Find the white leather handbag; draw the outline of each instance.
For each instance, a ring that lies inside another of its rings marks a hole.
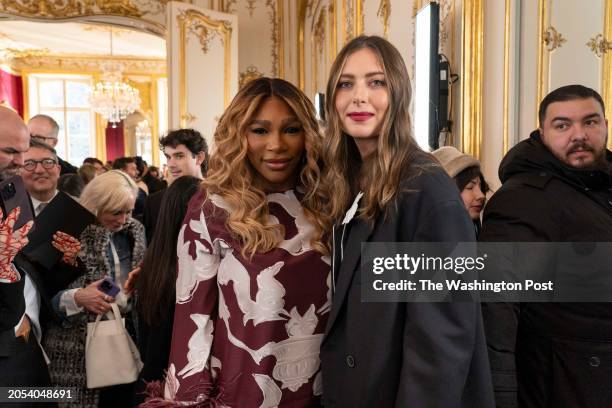
[[[125,322],[122,318],[117,303],[111,303],[112,311],[106,313],[108,320],[102,321],[102,315],[98,315],[95,322],[88,323],[85,356],[87,382],[87,388],[97,388],[121,384],[127,384],[136,381],[143,365],[141,361],[139,351],[125,328]]]

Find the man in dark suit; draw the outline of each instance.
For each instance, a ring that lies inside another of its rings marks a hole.
[[[160,147],[167,161],[170,183],[175,179],[182,176],[193,176],[201,179],[206,172],[208,156],[208,147],[206,141],[198,131],[191,129],[179,129],[170,132],[160,140]],[[155,228],[159,213],[161,202],[166,190],[164,189],[148,196],[144,203],[143,222],[146,232],[147,242],[151,242]]]
[[[17,214],[11,213],[0,225],[0,386],[6,386],[19,383],[24,379],[45,382],[44,376],[39,378],[32,378],[30,373],[25,371],[29,366],[23,364],[30,361],[36,350],[37,345],[35,339],[29,336],[30,329],[29,322],[25,317],[25,301],[23,293],[25,282],[22,272],[17,268],[13,262],[17,254],[27,243],[26,235],[29,230],[31,223],[17,230],[12,230]],[[18,115],[8,108],[0,107],[0,171],[13,171],[23,166],[23,154],[28,150],[30,138],[28,129]]]
[[[47,115],[40,114],[32,117],[28,122],[28,127],[31,137],[49,145],[54,148],[57,146],[58,142],[59,126],[53,118]],[[61,169],[60,175],[77,173],[77,168],[58,157],[58,161]]]

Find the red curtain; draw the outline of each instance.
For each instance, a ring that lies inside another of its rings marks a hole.
[[[24,110],[23,89],[23,81],[21,76],[14,75],[10,73],[0,69],[0,104],[9,106],[17,111],[19,115],[23,117]]]
[[[123,120],[115,128],[111,127],[110,122],[106,128],[106,142],[107,160],[113,161],[117,158],[125,156],[124,131]]]

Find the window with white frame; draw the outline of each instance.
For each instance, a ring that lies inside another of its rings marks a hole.
[[[29,113],[31,117],[37,114],[44,114],[52,117],[56,120],[60,127],[56,149],[60,157],[78,167],[86,157],[96,157],[96,140],[95,115],[89,103],[89,96],[92,83],[92,77],[83,75],[45,74],[31,74],[28,78],[29,104]]]

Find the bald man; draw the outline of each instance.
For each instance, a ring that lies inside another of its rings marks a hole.
[[[40,386],[49,385],[50,381],[45,361],[35,336],[30,334],[30,322],[26,315],[26,301],[24,297],[24,287],[28,280],[20,269],[16,268],[13,262],[18,253],[27,243],[26,236],[31,224],[27,224],[20,229],[13,231],[15,213],[0,222],[0,386]],[[23,165],[23,154],[29,149],[30,137],[29,131],[22,119],[14,111],[0,106],[0,173],[4,175],[13,173]]]
[[[30,138],[28,129],[19,115],[10,109],[5,107],[0,106],[0,172],[7,170],[16,169],[20,168],[23,164],[23,155],[29,148],[29,144]]]
[[[47,115],[39,114],[32,117],[28,122],[27,126],[29,130],[31,137],[49,145],[55,149],[58,143],[59,126],[53,118]],[[58,155],[58,160],[60,167],[60,176],[66,174],[76,174],[78,169],[69,163],[63,160]]]

